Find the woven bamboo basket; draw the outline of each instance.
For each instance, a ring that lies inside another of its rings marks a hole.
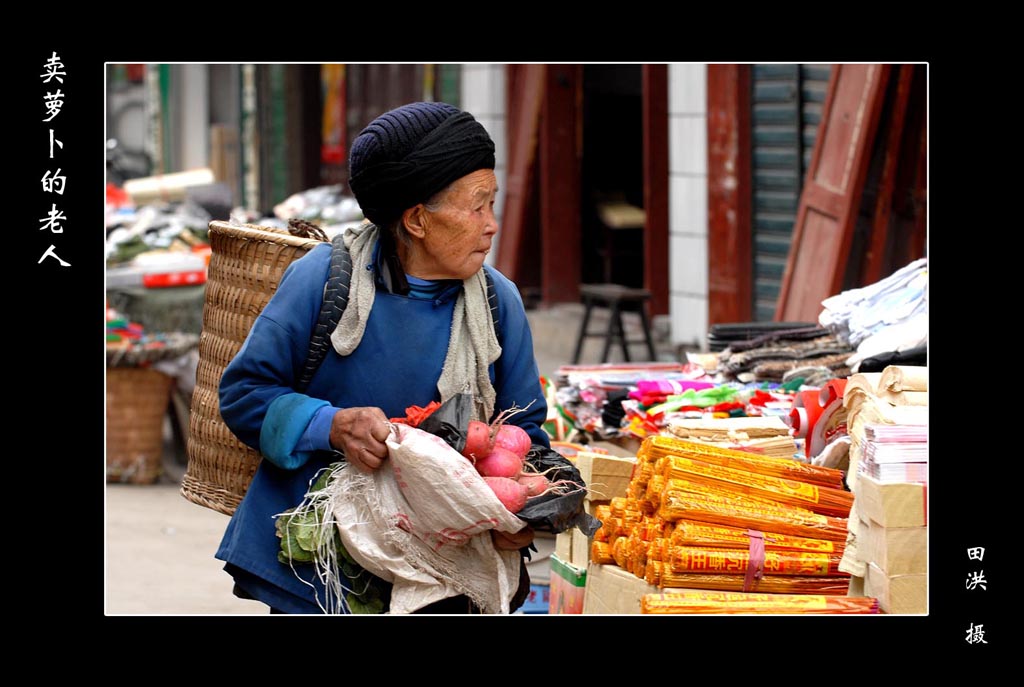
[[[208,271],[196,382],[191,402],[187,469],[182,481],[181,494],[192,502],[229,515],[233,514],[244,495],[261,459],[260,454],[239,441],[224,423],[219,411],[219,384],[223,371],[241,347],[256,318],[270,299],[288,266],[322,241],[296,236],[282,230],[254,225],[232,225],[218,220],[209,224],[209,238],[212,251]]]
[[[108,367],[106,374],[106,417],[107,421],[106,454],[106,473],[108,482],[126,482],[138,484],[154,483],[162,473],[163,439],[163,419],[167,410],[174,380],[170,376],[146,367]]]

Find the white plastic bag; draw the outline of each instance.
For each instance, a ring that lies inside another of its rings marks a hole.
[[[469,461],[436,436],[409,426],[396,424],[387,442],[390,458],[374,473],[365,473],[346,465],[325,488],[331,491],[332,511],[346,550],[365,569],[393,584],[389,613],[407,614],[441,599],[464,594],[486,613],[508,613],[510,602],[518,586],[521,553],[495,549],[489,529],[510,533],[521,530],[526,524],[506,509]]]

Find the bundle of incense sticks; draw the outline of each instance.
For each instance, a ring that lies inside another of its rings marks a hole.
[[[744,574],[753,562],[751,553],[743,550],[705,547],[671,546],[666,551],[668,558],[661,563],[668,563],[672,572],[679,573],[711,573]],[[841,555],[813,552],[782,550],[764,550],[762,563],[764,574],[825,577],[848,575],[839,570]]]
[[[641,613],[648,614],[819,614],[877,614],[879,610],[878,599],[870,597],[853,597],[837,595],[800,595],[714,591],[674,591],[644,595],[641,600]]]
[[[742,528],[709,524],[685,519],[677,521],[669,540],[673,546],[699,546],[720,548],[749,549],[752,530]],[[815,552],[841,555],[846,543],[821,539],[792,536],[768,531],[760,532],[766,550],[789,550]],[[648,542],[655,539],[652,532],[645,532]]]
[[[717,465],[751,471],[766,475],[795,480],[830,488],[843,489],[843,474],[840,470],[804,463],[793,459],[759,456],[749,453],[699,443],[668,436],[653,436],[646,439],[638,452],[638,461],[652,462],[663,456],[670,455],[693,458]]]
[[[600,565],[614,564],[615,560],[612,554],[611,547],[608,543],[594,540],[591,544],[590,559],[593,563]]]
[[[674,573],[666,562],[648,559],[646,566],[644,578],[647,583],[663,589],[677,588],[734,591],[746,591],[769,593],[796,594],[827,594],[844,595],[848,593],[850,577],[825,577],[790,575],[764,575],[747,586],[746,577],[742,574],[708,573]]]
[[[748,495],[769,498],[781,503],[804,507],[816,513],[843,518],[848,517],[853,503],[853,494],[845,490],[823,487],[795,480],[765,475],[750,471],[711,464],[701,460],[677,456],[668,456],[664,459],[662,476],[666,479],[681,478],[716,488],[729,490]]]
[[[701,491],[701,485],[693,485],[685,480],[668,480],[662,495],[662,502],[658,513],[664,520],[677,520],[684,519],[810,538],[818,538],[833,541],[845,541],[847,536],[847,519],[817,514],[807,509],[779,503],[773,505],[747,497],[741,498],[707,490]]]

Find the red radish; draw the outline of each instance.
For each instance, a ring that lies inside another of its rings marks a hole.
[[[493,447],[490,436],[490,426],[482,421],[472,420],[468,423],[466,443],[461,455],[471,459],[477,459],[487,455]]]
[[[489,477],[485,476],[484,480],[505,508],[512,513],[516,513],[524,507],[527,499],[527,490],[525,486],[512,479],[505,477]]]
[[[494,446],[498,446],[507,449],[519,457],[524,459],[532,444],[532,441],[528,433],[522,428],[516,425],[506,424],[502,424],[497,429],[494,440]]]
[[[486,456],[478,457],[475,464],[477,470],[483,477],[498,477],[515,478],[522,469],[522,459],[512,452],[500,447],[495,447]]]
[[[517,482],[527,488],[528,497],[536,496],[545,492],[550,485],[550,481],[543,474],[537,473],[523,472],[518,475]]]

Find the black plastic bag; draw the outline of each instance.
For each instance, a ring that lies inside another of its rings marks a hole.
[[[418,428],[441,438],[450,446],[461,454],[465,446],[469,423],[472,418],[473,404],[473,396],[466,394],[457,394],[442,404],[419,424]]]
[[[579,486],[567,485],[567,493],[552,493],[528,499],[525,506],[516,515],[535,530],[557,534],[575,527],[590,538],[602,523],[585,511],[586,486],[578,469],[566,458],[552,449],[534,443],[525,457],[536,471],[544,474],[552,482],[566,480]],[[473,396],[466,394],[457,394],[441,405],[419,424],[418,428],[442,438],[448,445],[461,453],[465,446],[469,423],[472,418]]]
[[[592,536],[601,525],[601,521],[586,513],[584,503],[586,496],[586,486],[578,469],[575,465],[555,450],[540,445],[534,444],[526,455],[527,462],[553,482],[565,480],[580,486],[574,487],[569,483],[567,493],[559,494],[554,492],[528,499],[525,506],[516,515],[528,523],[534,530],[555,533],[561,533],[575,527],[588,537]]]

